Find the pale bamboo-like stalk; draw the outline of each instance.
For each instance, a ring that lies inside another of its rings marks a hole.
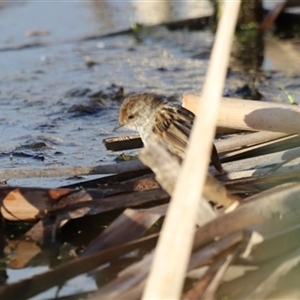
[[[284,133],[276,133],[264,131],[259,132],[249,133],[248,133],[244,135],[238,135],[231,137],[227,139],[222,139],[215,141],[215,145],[219,153],[220,152],[231,151],[235,149],[243,148],[248,147],[254,145],[266,144],[269,143],[279,140],[289,139],[291,136]]]
[[[292,134],[300,132],[300,107],[293,105],[248,100],[229,98],[222,98],[218,118],[218,126],[228,128],[255,131],[260,131],[258,130]],[[200,103],[206,101],[206,95],[200,96],[185,94],[184,93],[182,101],[184,107],[197,114]]]
[[[197,208],[202,198],[203,187],[207,172],[211,151],[212,144],[211,142],[215,133],[215,125],[217,120],[219,104],[223,90],[229,58],[232,38],[239,9],[240,1],[226,1],[224,5],[224,11],[219,24],[208,70],[203,92],[203,97],[208,101],[203,101],[199,107],[198,117],[191,132],[190,145],[187,150],[187,155],[182,167],[174,192],[155,253],[151,271],[143,295],[143,299],[179,299],[180,297],[194,238],[195,223],[197,212]],[[202,153],[202,159],[199,161],[199,152]],[[201,136],[201,145],[199,148],[199,139]]]
[[[56,177],[81,176],[87,175],[110,174],[121,173],[140,170],[148,168],[140,160],[134,159],[136,160],[127,161],[118,163],[102,165],[78,166],[61,166],[53,167],[37,168],[7,169],[0,169],[0,179],[23,178],[33,178]]]

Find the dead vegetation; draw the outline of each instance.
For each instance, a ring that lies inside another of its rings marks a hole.
[[[237,299],[245,299],[263,298],[272,292],[286,275],[294,278],[299,258],[298,244],[300,209],[298,200],[300,190],[299,179],[299,157],[282,165],[284,158],[292,151],[296,151],[300,144],[299,135],[289,135],[258,132],[241,134],[243,144],[236,145],[237,134],[216,142],[217,149],[224,147],[225,151],[220,151],[222,160],[233,157],[232,161],[223,163],[225,174],[216,176],[231,194],[241,199],[240,205],[231,212],[212,206],[207,201],[202,201],[197,214],[193,251],[188,264],[184,297],[188,299],[211,299],[212,295]],[[43,274],[1,287],[0,294],[3,299],[12,299],[21,295],[26,299],[54,286],[59,286],[69,279],[81,274],[93,271],[95,276],[105,276],[112,277],[109,283],[99,288],[92,298],[117,299],[125,295],[130,299],[140,298],[143,290],[153,256],[152,252],[159,236],[160,227],[168,208],[169,194],[173,193],[180,166],[171,161],[171,166],[160,153],[153,168],[157,177],[148,169],[126,172],[82,184],[81,188],[42,189],[1,187],[2,215],[6,220],[34,221],[35,225],[23,236],[27,238],[16,245],[12,239],[7,246],[15,251],[8,266],[15,268],[23,268],[40,250],[39,245],[44,245],[56,238],[55,233],[70,221],[78,218],[109,214],[114,211],[120,211],[119,215],[109,225],[79,256]],[[285,279],[278,287],[293,292],[296,287],[294,279],[289,282]],[[233,154],[240,150],[244,157],[236,159]],[[289,148],[285,150],[276,151],[276,145]],[[209,189],[219,196],[218,190],[211,185]],[[141,155],[147,157],[148,149],[144,149]],[[130,166],[135,161],[129,161],[122,164]],[[117,148],[122,149],[122,138]],[[85,188],[86,184],[98,188]],[[131,260],[125,257],[131,252]],[[252,154],[254,145],[257,152]],[[295,141],[291,150],[291,140]],[[96,268],[106,264],[105,268]],[[28,245],[32,250],[28,252]],[[163,185],[164,191],[158,181]]]
[[[87,220],[93,217],[106,220],[107,227],[100,230],[85,249],[63,263],[42,274],[0,287],[0,299],[28,299],[54,286],[61,287],[68,280],[82,274],[93,274],[99,289],[78,295],[73,298],[104,299],[166,299],[266,299],[299,297],[298,281],[300,253],[298,238],[300,214],[299,192],[300,107],[233,99],[223,99],[219,106],[219,101],[224,82],[224,76],[216,79],[215,74],[225,72],[228,66],[223,47],[212,56],[212,65],[202,97],[187,95],[183,96],[183,105],[196,113],[198,117],[187,158],[181,167],[156,140],[140,153],[139,159],[108,166],[15,170],[0,170],[1,178],[43,177],[97,174],[115,174],[73,186],[51,189],[12,187],[0,187],[2,224],[0,232],[4,232],[4,220],[35,223],[18,241],[12,240],[7,241],[2,233],[1,250],[9,249],[13,252],[7,267],[24,268],[40,251],[40,247],[46,247],[56,242],[59,233],[81,219]],[[218,131],[230,130],[238,133],[230,134],[216,142],[225,173],[217,175],[211,167],[208,176],[206,171],[215,121]],[[132,136],[104,140],[107,149],[117,151],[130,149],[142,145],[138,136]],[[229,45],[235,23],[233,19],[232,30],[227,37]],[[205,107],[215,107],[210,114]],[[88,220],[84,230],[90,230]],[[218,55],[225,61],[220,65]],[[199,147],[199,135],[202,131],[201,142]],[[212,89],[220,92],[212,95]],[[147,168],[142,161],[152,169]]]

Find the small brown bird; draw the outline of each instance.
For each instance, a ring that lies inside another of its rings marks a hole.
[[[195,117],[193,113],[179,105],[172,104],[165,102],[161,96],[150,93],[143,93],[141,94],[132,94],[126,98],[120,109],[119,118],[119,124],[114,130],[123,127],[127,129],[133,130],[139,133],[144,144],[146,144],[149,137],[153,134],[163,143],[171,154],[179,158],[180,162],[184,157],[185,151],[193,124]],[[211,162],[219,172],[224,172],[215,146],[213,145],[211,157]]]

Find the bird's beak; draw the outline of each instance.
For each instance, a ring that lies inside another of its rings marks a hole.
[[[124,126],[124,124],[118,124],[113,128],[113,132],[117,131],[118,129]]]

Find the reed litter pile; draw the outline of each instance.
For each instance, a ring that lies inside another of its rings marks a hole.
[[[90,274],[95,280],[99,288],[73,296],[84,299],[177,299],[250,299],[299,298],[299,288],[298,284],[300,253],[299,233],[300,207],[299,159],[300,148],[299,125],[300,107],[242,100],[224,99],[220,102],[229,53],[224,59],[223,46],[218,53],[212,56],[212,68],[209,72],[202,99],[194,95],[183,95],[183,105],[196,113],[198,120],[191,138],[191,147],[181,167],[157,140],[141,151],[139,158],[114,165],[32,170],[0,170],[1,178],[21,177],[86,175],[91,174],[115,174],[76,185],[54,189],[7,187],[0,187],[2,226],[0,230],[4,232],[4,220],[34,223],[18,242],[6,241],[2,233],[1,249],[10,248],[15,250],[8,264],[12,268],[23,268],[39,253],[41,248],[52,247],[58,240],[59,234],[84,219],[86,233],[94,223],[104,219],[106,227],[101,229],[83,250],[76,253],[73,258],[42,274],[0,287],[0,299],[27,299],[55,286],[61,287],[70,279],[82,274]],[[235,132],[219,138],[216,142],[224,170],[224,174],[218,174],[211,168],[207,172],[211,140],[216,124],[217,130]],[[135,135],[104,140],[107,149],[120,151],[142,146],[139,137]],[[221,73],[217,88],[213,77],[217,71]],[[199,151],[197,133],[203,132]],[[214,107],[211,114],[202,108]]]

